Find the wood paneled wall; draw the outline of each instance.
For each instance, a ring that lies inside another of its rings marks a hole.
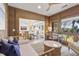
[[[15,23],[16,25],[15,18],[16,20],[15,16],[16,16],[15,12],[15,8],[9,7],[8,8],[8,35],[11,36],[15,35],[15,31],[14,33],[13,30],[14,29],[16,28]]]
[[[66,10],[54,15],[50,16],[52,20],[57,19],[66,18],[75,16],[79,16],[79,5],[72,7]]]
[[[50,19],[51,22],[55,21],[57,21],[59,24],[58,29],[60,33],[61,29],[60,27],[62,25],[60,23],[61,19],[62,19],[70,17],[79,16],[79,5],[72,7],[66,10],[54,15],[50,16],[51,20]],[[52,24],[53,23],[51,23],[51,24]]]
[[[46,23],[49,23],[49,17],[47,16],[42,15],[31,12],[20,9],[9,6],[8,7],[8,36],[15,36],[19,34],[19,18],[31,19],[34,20],[40,20],[45,21],[46,18],[45,28],[48,29],[46,28],[50,25]],[[15,32],[11,31],[14,29],[15,29]],[[46,26],[46,24],[47,24],[47,25]],[[46,31],[45,30],[45,32],[46,32]]]
[[[19,18],[31,19],[38,20],[44,20],[45,22],[45,33],[48,32],[48,27],[51,26],[53,20],[54,21],[60,22],[61,19],[64,18],[70,17],[77,16],[79,15],[79,5],[78,5],[76,6],[75,6],[64,11],[54,15],[50,16],[50,17],[38,14],[31,12],[20,9],[8,6],[8,35],[10,36],[14,36],[19,34]],[[60,24],[58,25],[59,29],[58,29],[60,32]],[[14,32],[11,30],[15,29],[17,31]]]
[[[51,26],[50,17],[46,16],[45,19],[45,33],[49,32],[48,31],[48,27],[50,27]]]

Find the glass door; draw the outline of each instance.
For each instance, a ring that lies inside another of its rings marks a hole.
[[[20,36],[25,36],[27,40],[27,36],[29,39],[29,35],[31,38],[32,36],[35,37],[33,36],[38,37],[40,38],[46,36],[44,35],[45,33],[45,21],[35,20],[26,19],[20,18],[19,21],[19,32]],[[38,39],[37,37],[36,39]],[[33,39],[34,39],[34,38],[33,37]]]

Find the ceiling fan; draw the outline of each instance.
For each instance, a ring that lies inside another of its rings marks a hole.
[[[59,3],[48,3],[48,9],[47,7],[46,11],[49,11],[52,6],[54,5],[61,4]],[[68,6],[67,4],[66,4],[61,7],[64,8]]]
[[[60,4],[58,3],[48,3],[48,9],[47,7],[46,11],[49,11],[52,5]]]

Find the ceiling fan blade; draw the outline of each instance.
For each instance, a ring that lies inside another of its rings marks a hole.
[[[48,3],[48,7],[46,11],[49,11],[52,5],[58,4],[60,3]]]
[[[50,6],[49,6],[46,11],[49,11],[50,10]]]

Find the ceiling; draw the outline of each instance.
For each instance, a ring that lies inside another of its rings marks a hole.
[[[22,9],[33,12],[43,15],[48,16],[50,16],[65,10],[74,6],[79,5],[76,3],[62,3],[50,5],[52,6],[50,8],[49,11],[46,11],[49,6],[48,3],[10,3],[7,5],[14,7]],[[38,7],[39,6],[41,7]]]

